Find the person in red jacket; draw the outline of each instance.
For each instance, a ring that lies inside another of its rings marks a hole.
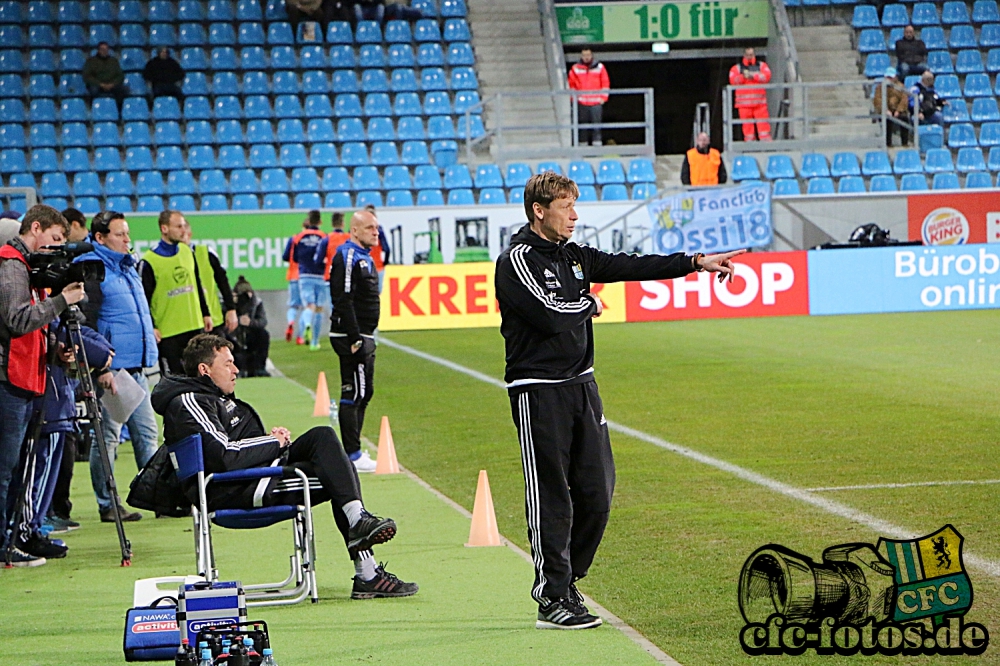
[[[604,65],[593,58],[593,52],[589,49],[583,49],[581,53],[580,61],[571,67],[568,78],[569,87],[573,90],[584,91],[602,91],[610,88],[608,73]],[[578,97],[578,121],[581,125],[590,124],[599,125],[602,121],[602,106],[608,99],[608,94],[585,94]],[[582,145],[585,141],[588,145],[601,146],[603,141],[600,126],[593,129],[580,129],[578,142]]]
[[[751,85],[754,84],[768,84],[771,79],[771,72],[767,64],[756,59],[754,49],[750,47],[745,49],[743,59],[730,69],[729,80],[731,85],[746,86],[735,90],[735,105],[742,120],[756,119],[756,137],[753,121],[741,125],[745,141],[754,141],[757,137],[762,141],[771,141],[770,124],[768,118],[767,98],[765,89]]]

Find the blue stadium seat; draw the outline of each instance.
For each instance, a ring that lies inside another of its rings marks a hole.
[[[390,166],[385,169],[384,176],[384,187],[389,190],[408,190],[413,186],[408,168],[404,166]]]
[[[935,90],[941,97],[946,99],[961,98],[962,96],[958,78],[955,74],[937,76],[935,83]]]
[[[968,189],[991,188],[994,186],[991,174],[987,172],[972,172],[967,175],[965,182],[965,188]]]
[[[421,19],[416,22],[414,34],[415,41],[419,43],[430,42],[442,42],[440,30],[437,22],[430,19]]]
[[[110,0],[92,0],[89,4],[87,21],[91,23],[108,23],[116,21],[115,7]]]
[[[25,66],[21,52],[17,50],[7,49],[0,51],[0,72],[5,73],[13,73],[23,71]]]
[[[400,68],[392,71],[391,78],[391,88],[393,92],[413,92],[419,90],[415,72],[412,68]],[[443,72],[439,75],[443,78]]]
[[[1000,145],[1000,123],[994,122],[983,123],[980,130],[979,142],[981,146],[987,147]]]
[[[445,42],[471,42],[471,35],[467,21],[463,18],[450,18],[445,21],[443,36]]]
[[[159,97],[154,100],[152,115],[154,121],[177,120],[181,119],[181,111],[179,103],[177,99],[173,97]],[[97,102],[103,100],[95,100],[92,112],[94,120],[103,119],[97,117]],[[117,111],[116,107],[112,118],[108,117],[109,120],[117,120]],[[114,100],[107,99],[111,106],[114,107]]]
[[[145,48],[125,48],[120,51],[119,63],[124,72],[141,72],[145,67],[149,59]]]
[[[66,0],[59,2],[57,13],[57,21],[59,24],[72,23],[85,23],[85,14],[83,10],[84,4],[77,0]],[[120,21],[131,20],[127,18],[119,18]]]
[[[657,188],[655,183],[644,183],[638,183],[633,186],[631,196],[632,200],[645,200],[657,195]],[[517,190],[512,190],[510,194],[510,203],[516,203],[523,202],[523,190],[519,189]],[[515,201],[515,193],[517,196]]]
[[[966,24],[970,23],[970,19],[965,2],[960,0],[949,0],[944,3],[942,11],[942,23],[946,25]]]
[[[304,112],[297,95],[278,95],[275,101],[275,117],[280,118],[301,118]]]
[[[367,139],[370,141],[393,141],[396,137],[392,122],[388,117],[377,117],[369,120],[367,128]]]
[[[434,17],[438,16],[438,12],[436,2],[436,0],[411,0],[411,6],[412,8],[420,11],[424,17]]]
[[[413,166],[425,164],[430,164],[430,157],[426,142],[422,141],[407,141],[403,144],[401,156],[401,163],[407,165]]]
[[[601,185],[610,184],[621,184],[625,183],[625,174],[621,162],[617,160],[603,160],[598,164],[597,177],[597,183]]]
[[[757,179],[761,177],[758,163],[754,157],[749,155],[739,155],[734,158],[732,163],[731,178],[737,182],[742,180]]]
[[[290,187],[285,170],[278,168],[267,168],[262,171],[261,176],[261,191],[264,193],[275,193],[288,192]]]
[[[106,199],[105,208],[108,210],[113,210],[126,213],[130,213],[134,211],[131,196],[108,196]]]
[[[978,171],[985,171],[987,166],[981,149],[977,147],[964,147],[959,149],[958,155],[956,161],[957,170],[964,173]]]
[[[210,21],[233,21],[235,17],[234,9],[231,0],[209,0],[207,8],[206,18]]]
[[[83,196],[98,197],[103,196],[103,190],[98,173],[91,171],[77,172],[73,178],[72,190],[75,197]]]
[[[925,171],[928,173],[934,173],[955,171],[950,150],[942,148],[928,149],[925,158]]]
[[[185,120],[212,120],[212,107],[207,97],[203,96],[194,96],[185,98],[183,114]],[[140,118],[125,118],[128,120],[137,120]]]
[[[86,33],[81,25],[67,24],[59,26],[57,41],[59,47],[64,49],[69,48],[81,48],[87,45]],[[0,39],[3,39],[5,44],[15,48],[19,48],[23,47],[23,34],[18,26],[0,26]]]
[[[383,206],[382,198],[380,193],[376,191],[362,191],[358,193],[356,201],[358,207],[363,207],[368,205],[372,205],[376,207],[380,207]]]
[[[987,48],[991,48],[1000,46],[1000,23],[991,23],[982,26],[979,38],[979,43],[981,47]],[[996,71],[991,69],[990,71]]]
[[[32,123],[54,123],[57,119],[57,114],[54,100],[47,98],[37,99],[31,101],[28,112],[28,121]],[[117,107],[115,109],[113,118],[95,118],[95,120],[117,120]],[[12,119],[4,117],[3,120],[7,122],[13,122]],[[20,112],[23,120],[23,106]],[[114,106],[114,101],[110,99],[112,106]],[[10,100],[19,102],[21,100]]]
[[[27,147],[27,143],[23,126],[16,124],[5,124],[0,126],[0,147],[5,148],[23,148]]]
[[[370,43],[382,43],[382,31],[377,21],[363,20],[357,23],[354,41],[359,44]]]
[[[239,0],[236,9],[236,19],[239,21],[262,21],[264,17],[258,0]]]
[[[935,4],[931,2],[917,2],[914,6],[911,19],[912,24],[917,27],[928,26],[936,26],[941,24],[937,9]]]
[[[320,195],[315,192],[303,192],[295,195],[293,207],[297,209],[318,209],[322,206]]]
[[[238,169],[231,172],[229,181],[230,189],[233,194],[256,194],[260,192],[260,185],[254,171],[250,169]]]
[[[205,170],[209,170],[217,168],[214,151],[212,146],[202,145],[197,145],[188,147],[188,154],[187,159],[189,168],[200,171]]]
[[[307,126],[307,130],[308,142],[331,142],[337,140],[336,133],[334,132],[332,120],[328,119],[309,119]]]
[[[453,164],[457,161],[457,153],[458,149],[457,142],[453,140],[436,140],[431,143],[430,151],[433,157],[433,163],[439,168],[445,168]]]
[[[60,172],[46,173],[42,175],[39,191],[43,198],[52,197],[69,197],[71,194],[69,183],[65,174]]]
[[[507,164],[505,176],[505,186],[508,188],[524,187],[529,179],[532,175],[531,168],[527,163],[513,162]]]
[[[801,195],[801,190],[797,179],[791,178],[781,178],[773,181],[773,194],[776,196],[790,196]]]
[[[975,131],[972,125],[968,123],[958,123],[950,126],[948,133],[948,146],[951,148],[956,148],[978,146],[978,142],[976,136]]]
[[[346,168],[342,167],[332,167],[324,169],[322,178],[321,189],[324,191],[348,191],[352,189],[351,182]]]
[[[439,190],[442,186],[440,174],[437,168],[429,165],[422,165],[415,168],[414,175],[413,186],[422,190]]]
[[[300,50],[300,56],[302,68],[308,71],[319,70],[325,70],[330,64],[322,47],[315,45],[304,46]],[[279,67],[275,66],[276,70]]]
[[[247,166],[246,158],[243,146],[239,145],[224,145],[219,147],[217,166],[222,169],[228,170],[241,169],[245,169]]]
[[[117,123],[111,122],[100,122],[92,124],[92,129],[91,142],[93,146],[116,146],[120,145],[121,139],[118,128]],[[131,123],[126,125],[127,129]]]
[[[353,117],[362,115],[362,110],[360,100],[357,94],[342,94],[336,96],[334,107],[334,115],[338,117]]]
[[[388,207],[409,207],[415,205],[411,191],[407,189],[394,189],[387,192],[386,205]]]
[[[319,179],[316,170],[311,167],[300,167],[293,169],[291,181],[291,191],[296,192],[313,192],[319,190]]]
[[[56,34],[51,25],[31,25],[28,30],[28,38],[27,45],[35,47],[52,48],[56,47]]]
[[[976,0],[973,5],[972,20],[976,24],[987,23],[991,23],[1000,22],[1000,12],[996,0]]]
[[[157,148],[155,160],[155,168],[162,171],[170,171],[184,169],[185,167],[183,155],[179,146],[161,146]]]
[[[574,180],[579,185],[593,185],[596,181],[591,165],[587,162],[583,161],[573,161],[569,163],[568,177]],[[754,158],[748,158],[752,160]]]
[[[365,93],[378,92],[389,92],[389,81],[384,69],[367,69],[362,72],[361,89]]]
[[[55,149],[40,149],[32,151],[30,157],[30,170],[35,173],[55,171],[59,170],[57,155]]]
[[[315,143],[311,145],[309,161],[312,166],[317,167],[324,167],[335,166],[339,164],[335,147],[333,143],[327,142],[325,143]]]
[[[306,96],[304,112],[306,117],[313,118],[330,117],[334,115],[333,107],[331,106],[329,96],[324,94],[320,95],[313,94]]]
[[[0,3],[0,24],[15,24],[19,23],[23,20],[22,9],[22,3],[16,0],[6,0]]]
[[[874,28],[880,28],[881,26],[876,8],[872,5],[858,5],[854,7],[852,20],[851,24],[853,28],[857,29]]]
[[[220,46],[236,44],[236,34],[231,24],[225,23],[212,23],[209,27],[209,36],[208,41],[211,46]]]
[[[883,78],[886,69],[890,66],[890,60],[888,54],[884,53],[874,53],[869,54],[865,62],[864,75],[869,78]]]
[[[481,205],[501,205],[507,203],[506,195],[504,189],[495,187],[488,188],[480,189],[478,203]]]
[[[300,85],[298,77],[296,73],[292,71],[277,71],[273,73],[272,82],[273,92],[278,96],[297,95],[300,91]]]
[[[274,46],[291,46],[295,44],[295,37],[290,24],[286,22],[277,22],[269,24],[266,39],[267,44]]]
[[[445,188],[450,190],[459,189],[469,189],[473,187],[473,182],[467,166],[463,164],[455,164],[445,169],[443,182]]]
[[[987,165],[990,171],[1000,171],[1000,147],[995,146],[990,149],[988,156]]]
[[[984,64],[979,49],[966,49],[958,52],[955,64],[955,71],[961,74],[976,73],[985,72]],[[935,89],[939,88],[936,82]]]
[[[62,165],[60,170],[71,173],[91,171],[92,167],[88,150],[84,148],[70,148],[63,150],[62,156]],[[99,194],[94,194],[93,196],[99,196]],[[106,147],[101,150],[108,150]]]
[[[129,197],[133,195],[135,190],[129,171],[118,170],[106,174],[105,181],[105,192],[107,196]]]
[[[904,34],[904,28],[900,27],[895,27],[890,30],[888,39],[887,40],[887,47],[891,50],[893,50],[897,41],[903,38]]]
[[[239,120],[243,118],[243,112],[241,107],[239,98],[235,95],[225,95],[215,97],[214,110],[214,115],[217,120]]]
[[[18,173],[12,175],[8,184],[11,187],[38,187],[35,178],[32,174],[24,173]],[[18,211],[23,212],[27,209],[26,208],[22,208]]]
[[[299,67],[298,57],[294,48],[290,46],[276,46],[271,48],[270,53],[270,65],[273,70],[292,70]],[[315,67],[326,68],[326,62],[323,58]],[[303,66],[306,67],[306,62],[302,62]],[[275,71],[276,75],[283,72]],[[319,54],[322,59],[322,49]],[[310,61],[310,66],[316,61]],[[291,73],[293,78],[295,73]]]
[[[979,46],[973,26],[969,25],[959,25],[952,28],[949,37],[949,47],[952,49],[957,49],[978,48]]]
[[[454,67],[451,72],[451,88],[455,90],[473,90],[478,89],[479,85],[475,72],[471,67]]]
[[[4,149],[0,151],[0,173],[10,173],[27,171],[27,162],[25,152],[19,149]]]
[[[327,208],[342,209],[352,207],[351,195],[347,192],[339,191],[337,192],[328,192],[324,199],[324,207]]]
[[[186,21],[201,22],[205,20],[205,16],[202,3],[198,0],[180,0],[177,9],[177,19],[180,21]]]
[[[890,174],[893,172],[887,153],[883,151],[870,151],[865,154],[862,166],[862,173],[866,176],[870,176],[884,174]]]
[[[438,66],[443,66],[445,63],[444,53],[440,44],[436,42],[420,43],[417,54],[417,62],[421,67]]]
[[[473,108],[481,103],[478,91],[458,91],[455,95],[454,111],[458,114],[463,114],[465,111]]]
[[[397,43],[404,43],[408,44],[413,38],[411,30],[408,22],[401,20],[391,20],[386,23],[384,38],[386,42],[390,44]]]
[[[344,44],[348,45],[353,44],[354,38],[350,23],[343,21],[331,21],[327,27],[326,42],[332,44]]]
[[[386,66],[386,61],[385,54],[380,44],[366,44],[361,46],[359,56],[359,65],[363,68],[380,68]]]
[[[397,135],[400,140],[422,140],[426,138],[422,118],[410,116],[399,118],[397,131]]]
[[[175,3],[164,0],[152,0],[148,5],[146,19],[150,22],[173,22],[177,19]],[[119,10],[118,21],[122,22],[126,20],[122,18],[122,8],[120,5]],[[141,18],[129,20],[143,20]]]
[[[42,73],[45,72],[55,72],[57,68],[55,55],[51,50],[45,49],[32,49],[29,55],[29,63],[28,65],[29,71]],[[82,62],[80,68],[82,70]]]
[[[818,153],[807,153],[802,156],[802,162],[800,172],[803,178],[809,178],[826,176],[830,176],[830,171],[826,156]]]
[[[423,189],[418,192],[416,204],[418,206],[444,206],[444,200],[442,191],[438,188],[426,188],[428,189]]]
[[[928,189],[926,178],[923,174],[905,174],[900,181],[900,191],[924,191]]]
[[[656,176],[652,160],[648,158],[635,158],[630,161],[627,179],[629,183],[640,183],[638,182],[652,183],[656,183]],[[553,170],[561,174],[558,163],[543,163],[539,165],[539,172],[542,172],[543,166],[547,170]]]
[[[126,149],[125,154],[125,162],[131,170],[136,171],[153,170],[153,161],[151,149],[147,146],[134,146]]]
[[[8,123],[21,123],[26,122],[27,118],[25,111],[23,99],[7,98],[5,99],[0,99],[0,121]],[[83,120],[86,120],[86,111],[84,107],[84,116]],[[74,100],[82,103],[82,100]],[[68,120],[75,120],[71,118]]]
[[[211,125],[206,121],[194,121],[186,123],[185,132],[185,141],[188,145],[209,144],[214,143],[214,140]]]
[[[335,70],[333,78],[333,85],[332,89],[334,93],[357,93],[360,89],[356,73],[352,70]]]
[[[931,188],[935,190],[960,189],[960,184],[957,174],[953,173],[939,173],[934,175]]]
[[[172,24],[152,24],[149,29],[149,45],[153,47],[175,47],[178,43],[178,39],[176,31]],[[182,44],[193,46],[197,37],[187,36],[192,41]]]
[[[610,184],[602,187],[601,192],[601,201],[625,201],[629,199],[627,188],[624,184]]]
[[[385,141],[371,143],[371,163],[380,166],[385,166],[399,163],[399,156],[395,142]]]
[[[943,118],[945,123],[957,123],[970,121],[970,116],[966,102],[962,99],[949,99],[942,111]]]
[[[897,27],[902,27],[908,25],[909,21],[909,14],[904,4],[889,4],[884,7],[882,17],[882,27],[888,28]]]
[[[471,189],[453,189],[448,192],[448,196],[447,205],[459,205],[470,206],[475,204],[473,193]]]
[[[503,187],[503,179],[500,171],[497,165],[493,164],[482,164],[477,167],[474,182],[476,189],[492,187],[498,188]]]
[[[278,166],[277,154],[274,145],[270,143],[259,143],[251,146],[249,157],[249,166],[254,169],[273,168]]]
[[[378,116],[383,116],[387,117],[393,115],[392,107],[390,101],[388,93],[370,93],[366,95],[363,112],[364,115],[369,117]]]
[[[308,156],[304,144],[300,143],[294,143],[290,144],[281,145],[279,157],[279,165],[284,168],[304,167],[309,165]]]
[[[1000,121],[1000,110],[997,105],[997,100],[993,97],[987,98],[978,98],[973,101],[971,112],[971,118],[973,122],[996,121]]]
[[[779,179],[792,179],[796,178],[795,169],[790,157],[786,155],[774,155],[769,157],[765,170],[765,177],[770,180]]]
[[[229,71],[224,72],[217,72],[213,75],[212,82],[212,89],[215,95],[238,95],[240,91],[239,88],[239,80],[235,72]]]
[[[337,130],[337,135],[340,141],[351,142],[365,141],[366,138],[361,118],[343,118],[338,121]]]
[[[142,212],[155,213],[163,211],[163,201],[161,195],[147,195],[139,197],[136,209],[137,212],[144,213]]]
[[[350,69],[356,67],[356,61],[354,51],[352,47],[345,45],[335,45],[330,50],[330,67],[337,69]]]
[[[455,129],[450,116],[432,116],[428,119],[427,130],[428,138],[435,140],[452,139],[456,138]]]
[[[226,196],[223,194],[203,194],[200,199],[200,206],[199,210],[204,211],[224,211],[229,210]]]
[[[304,143],[306,138],[301,119],[282,119],[278,124],[276,137],[279,143]]]
[[[270,93],[270,83],[268,77],[264,71],[250,71],[243,74],[242,86],[244,95],[266,95]],[[318,75],[323,76],[322,72]],[[311,72],[308,74],[317,74]]]
[[[987,57],[986,68],[989,72],[994,73],[1000,72],[1000,48],[993,48],[988,53]],[[1000,31],[998,31],[998,41],[1000,41]],[[985,25],[984,27],[984,33],[985,31]]]
[[[132,24],[125,24],[120,27],[118,42],[121,47],[146,47],[148,42],[147,35],[145,29],[142,25]],[[126,62],[125,49],[123,49],[121,59],[124,70]],[[137,69],[133,65],[129,69]]]
[[[440,9],[440,16],[446,18],[464,18],[467,14],[467,9],[464,0],[441,0]]]
[[[389,46],[387,65],[392,68],[407,67],[413,67],[416,63],[412,48],[409,44],[393,44]]]
[[[185,212],[196,210],[194,199],[192,195],[188,194],[177,194],[169,196],[167,205],[169,209]]]
[[[50,123],[36,123],[30,125],[29,134],[29,145],[32,149],[46,147],[55,147],[59,145],[55,125]]]
[[[593,202],[598,201],[597,193],[595,187],[592,185],[583,185],[579,187],[579,196],[577,200],[579,202]]]
[[[60,133],[60,143],[62,147],[88,147],[90,143],[88,136],[87,126],[83,123],[79,122],[69,122],[71,123],[62,122]]]
[[[345,142],[341,148],[341,163],[346,166],[361,166],[369,164],[369,158],[366,144],[359,142]]]
[[[239,62],[235,50],[230,46],[217,46],[212,49],[210,57],[210,63],[211,69],[218,72],[225,71],[233,71],[239,69]]]
[[[401,93],[396,95],[393,110],[394,115],[399,116],[418,116],[422,114],[422,109],[419,97],[416,93]]]
[[[971,74],[966,77],[964,88],[964,96],[968,98],[985,97],[992,97],[993,93],[989,75],[980,73],[981,74]],[[975,110],[973,110],[973,115],[975,114]]]
[[[840,179],[838,183],[838,193],[844,194],[853,193],[862,193],[866,192],[865,180],[859,176],[847,176]],[[876,176],[884,179],[887,176]]]
[[[28,93],[29,97],[56,97],[56,92],[55,85],[52,76],[47,74],[41,74],[37,75],[32,75],[29,80]],[[85,86],[83,86],[82,77],[78,75],[67,75],[67,80],[72,76],[73,86],[80,85],[79,91],[69,89],[64,91],[60,91],[59,95],[70,96],[78,96],[83,94],[85,90]]]
[[[894,162],[893,171],[896,175],[901,175],[907,173],[923,173],[923,167],[918,150],[902,150],[897,152]]]
[[[842,152],[834,155],[833,162],[830,171],[830,175],[837,177],[850,176],[852,175],[857,176],[861,176],[861,169],[857,157],[854,153]]]
[[[271,134],[271,126],[269,122],[260,120],[250,121],[247,126],[247,135],[245,139],[240,121],[236,120],[227,120],[225,121],[219,121],[216,125],[216,143],[221,144],[243,144],[245,140],[252,143],[255,141],[251,137],[251,130],[262,125],[267,131],[266,136],[262,131],[254,136],[258,139],[273,142],[273,137]]]
[[[835,192],[833,180],[831,178],[823,177],[817,177],[809,180],[806,193],[812,195],[821,195],[832,194]]]
[[[862,30],[859,37],[858,45],[858,49],[861,53],[886,52],[886,47],[885,40],[881,29],[870,28]]]

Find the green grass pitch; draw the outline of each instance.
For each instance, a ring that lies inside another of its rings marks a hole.
[[[596,326],[596,374],[609,419],[801,488],[938,481],[1000,479],[1000,466],[994,453],[1000,431],[1000,317],[994,312],[783,318]],[[748,664],[738,645],[737,579],[744,560],[757,547],[774,541],[817,559],[824,548],[841,543],[878,540],[872,530],[644,442],[611,433],[619,475],[608,535],[582,588],[683,664]],[[377,438],[378,416],[389,413],[400,462],[464,506],[472,508],[477,470],[488,468],[501,533],[527,548],[518,445],[505,391],[384,345],[379,349],[375,394],[366,431]],[[826,492],[821,495],[915,532],[928,533],[950,522],[966,537],[965,550],[993,561],[1000,559],[996,512],[1000,485],[968,485]],[[503,343],[496,329],[386,333],[387,338],[499,378],[504,370]],[[320,366],[336,377],[333,352],[308,355],[278,342],[271,354],[280,367],[304,384],[314,386]],[[1000,628],[999,581],[981,571],[970,571],[976,598],[969,618]],[[937,663],[946,658],[857,657],[867,663]],[[978,660],[1000,664],[1000,651],[993,646]],[[784,658],[796,663],[819,662],[808,655]],[[754,663],[769,663],[779,658],[757,657]]]

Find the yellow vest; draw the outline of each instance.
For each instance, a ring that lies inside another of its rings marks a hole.
[[[172,257],[164,257],[150,250],[144,254],[143,258],[153,270],[156,282],[150,305],[150,311],[155,327],[159,330],[161,337],[165,338],[200,329],[204,326],[199,297],[196,291],[195,268],[195,255],[188,246],[182,243],[178,247],[178,252]]]
[[[215,280],[214,273],[209,257],[208,247],[204,245],[196,245],[193,250],[204,295],[214,327],[216,328],[222,325],[224,320],[219,294]]]

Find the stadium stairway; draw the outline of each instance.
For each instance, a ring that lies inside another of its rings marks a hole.
[[[476,54],[481,93],[484,100],[497,93],[533,92],[550,89],[537,3],[533,0],[468,0],[468,18],[473,35],[473,44]],[[554,101],[551,97],[538,97],[512,100],[506,105],[507,123],[516,118],[518,124],[556,125]],[[546,145],[559,146],[558,132],[519,132],[505,135],[507,144],[537,147]],[[495,127],[496,118],[487,112],[484,120],[488,129]]]

